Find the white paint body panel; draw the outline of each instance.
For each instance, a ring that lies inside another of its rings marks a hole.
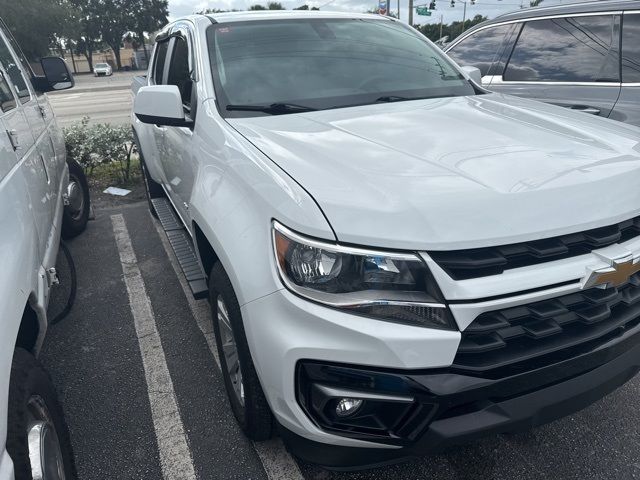
[[[49,298],[49,288],[45,273],[47,268],[54,267],[59,246],[63,209],[63,195],[68,183],[68,171],[65,159],[66,155],[62,131],[57,125],[46,95],[36,96],[32,90],[30,100],[7,113],[0,113],[0,224],[0,312],[0,410],[0,480],[13,480],[13,465],[5,449],[7,429],[7,410],[9,379],[14,348],[25,307],[28,303],[38,316],[40,328],[34,354],[41,347],[47,327],[46,310]],[[14,151],[5,132],[12,129],[16,129],[22,149]],[[47,115],[44,120],[40,112],[40,106]]]
[[[254,362],[271,408],[280,423],[309,439],[341,445],[363,445],[360,441],[330,435],[315,428],[295,402],[293,371],[297,360],[304,358],[403,369],[443,367],[453,362],[461,333],[392,324],[349,314],[310,303],[285,290],[277,274],[271,243],[271,225],[273,218],[293,230],[309,236],[363,246],[419,251],[428,264],[447,299],[474,300],[452,310],[462,331],[472,316],[507,302],[521,304],[571,291],[572,285],[553,289],[553,283],[579,279],[598,259],[592,254],[514,270],[502,276],[455,282],[432,261],[426,251],[488,246],[543,238],[608,225],[640,214],[640,129],[543,104],[496,94],[404,102],[286,115],[224,120],[217,111],[206,43],[207,17],[196,16],[183,20],[193,28],[198,106],[194,130],[167,127],[159,138],[155,126],[142,124],[132,114],[132,122],[151,176],[165,188],[191,234],[203,233],[228,273],[240,303]],[[269,14],[224,14],[216,17],[217,22],[292,17],[305,14],[288,12]],[[512,293],[506,300],[485,301],[481,298]],[[518,295],[524,289],[538,289],[533,293]],[[636,252],[640,245],[626,244]]]

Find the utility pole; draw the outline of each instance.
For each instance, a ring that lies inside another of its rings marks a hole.
[[[467,1],[463,1],[464,8],[463,9],[463,13],[462,30],[461,34],[462,33],[464,32],[465,28],[466,15]]]
[[[442,38],[443,28],[443,16],[441,13],[440,18],[440,33],[439,37],[440,39]]]
[[[413,26],[413,18],[414,8],[414,4],[413,0],[409,0],[408,20],[408,22],[409,26]]]
[[[397,0],[397,17],[399,21],[400,18],[400,0]]]

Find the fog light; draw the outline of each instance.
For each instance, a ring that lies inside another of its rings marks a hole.
[[[342,417],[346,417],[356,413],[363,403],[363,400],[359,399],[351,398],[343,398],[338,401],[336,408],[336,412],[337,416]]]

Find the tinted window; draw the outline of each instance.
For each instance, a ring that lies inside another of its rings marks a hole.
[[[179,88],[183,102],[186,106],[190,106],[191,100],[192,83],[189,65],[189,50],[187,41],[181,37],[175,37],[173,51],[166,84],[171,85],[175,85]]]
[[[625,14],[623,24],[623,38],[622,49],[623,53],[622,68],[622,74],[623,82],[634,83],[640,82],[640,14]]]
[[[216,90],[223,114],[237,116],[258,115],[266,113],[240,111],[234,107],[291,103],[300,107],[326,109],[388,101],[395,101],[461,95],[471,95],[475,93],[468,81],[454,67],[440,50],[432,46],[414,30],[399,23],[381,19],[329,19],[316,18],[305,20],[276,20],[214,25],[208,31],[209,49]]]
[[[168,51],[169,41],[164,41],[157,44],[156,51],[155,60],[153,72],[153,79],[156,84],[163,84],[163,74],[167,53]]]
[[[16,92],[22,103],[24,103],[30,100],[30,92],[26,80],[18,63],[13,56],[6,43],[0,37],[0,64],[6,73],[8,77],[9,82],[13,85]]]
[[[479,68],[484,76],[490,74],[490,68],[493,63],[497,61],[505,36],[513,27],[512,25],[499,25],[501,26],[490,27],[480,31],[467,37],[447,52],[459,65],[466,66],[473,66]]]
[[[0,73],[0,108],[2,112],[6,112],[16,107],[16,101],[10,89],[9,85],[5,79],[2,73]]]
[[[518,81],[612,82],[619,82],[619,16],[587,16],[530,21],[526,23],[519,38],[504,75],[505,80]]]

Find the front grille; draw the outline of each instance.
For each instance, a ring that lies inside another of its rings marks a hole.
[[[604,289],[594,288],[548,300],[481,314],[464,331],[453,366],[455,370],[495,378],[499,378],[535,369],[574,357],[595,348],[621,335],[624,331],[640,324],[640,272],[631,277],[626,285]]]
[[[615,243],[624,242],[640,235],[640,216],[619,223],[587,231],[545,239],[515,244],[483,248],[461,250],[441,252],[428,252],[433,260],[455,280],[460,280],[500,274],[507,270],[571,257],[589,253],[596,248],[602,248]]]

